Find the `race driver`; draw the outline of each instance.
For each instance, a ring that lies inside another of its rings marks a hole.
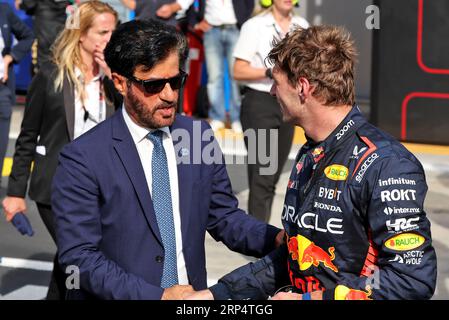
[[[431,240],[430,225],[423,208],[427,188],[424,171],[419,161],[395,139],[367,122],[355,104],[354,83],[354,68],[356,50],[348,32],[340,27],[330,26],[317,26],[307,29],[296,29],[275,45],[267,58],[273,63],[274,84],[270,92],[277,97],[285,121],[290,121],[304,129],[307,141],[298,154],[288,183],[282,216],[282,222],[286,232],[286,244],[257,262],[243,266],[220,279],[217,285],[194,294],[190,299],[292,299],[307,300],[336,299],[341,300],[398,299],[430,299],[434,293],[437,273],[436,255]],[[282,290],[287,283],[289,290]]]

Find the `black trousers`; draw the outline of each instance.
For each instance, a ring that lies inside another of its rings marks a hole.
[[[263,221],[268,222],[270,218],[272,205],[275,192],[275,188],[290,151],[294,133],[294,125],[282,122],[282,114],[277,100],[268,93],[255,90],[245,87],[242,98],[241,115],[241,122],[243,130],[252,129],[256,130],[256,149],[248,145],[248,139],[245,134],[245,144],[248,151],[255,150],[259,155],[259,136],[257,132],[258,129],[278,129],[277,148],[277,171],[272,175],[260,175],[260,169],[269,165],[262,165],[259,156],[253,157],[255,163],[248,163],[249,197],[248,204],[248,213]],[[270,146],[270,136],[268,130],[264,142],[266,154],[269,154]],[[248,155],[248,162],[250,161],[250,155]]]
[[[65,300],[66,290],[66,286],[65,282],[66,278],[66,275],[59,264],[58,259],[58,253],[55,254],[54,260],[54,264],[46,300]],[[56,239],[56,233],[54,219],[54,215],[50,205],[40,203],[36,203],[40,215],[55,244],[57,244]]]

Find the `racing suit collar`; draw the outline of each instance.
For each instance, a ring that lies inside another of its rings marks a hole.
[[[309,152],[312,153],[315,163],[319,162],[324,156],[326,154],[338,147],[360,127],[366,122],[366,121],[357,105],[354,105],[351,110],[343,120],[337,127],[324,141],[318,142],[315,141],[306,135],[306,142],[298,153],[296,157],[296,162],[300,161],[300,157],[305,153]]]
[[[343,120],[337,127],[324,141],[320,143],[316,143],[309,139],[307,140],[307,144],[312,148],[323,147],[325,154],[341,145],[344,141],[360,128],[366,121],[357,105],[354,105],[351,110]]]

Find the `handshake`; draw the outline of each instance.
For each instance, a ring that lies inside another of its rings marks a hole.
[[[161,300],[215,300],[210,290],[206,289],[205,290],[195,291],[191,285],[176,285],[169,288],[165,289]]]
[[[197,291],[194,290],[192,286],[188,285],[176,285],[165,290],[161,300],[214,300],[214,297],[211,291],[208,289]],[[281,288],[275,293],[273,297],[267,298],[270,300],[323,300],[323,291],[316,291],[309,293],[301,294],[290,291],[282,290],[285,288]]]

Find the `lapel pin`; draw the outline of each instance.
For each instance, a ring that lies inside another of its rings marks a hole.
[[[181,156],[188,156],[189,154],[189,150],[186,148],[181,148],[180,152]]]

